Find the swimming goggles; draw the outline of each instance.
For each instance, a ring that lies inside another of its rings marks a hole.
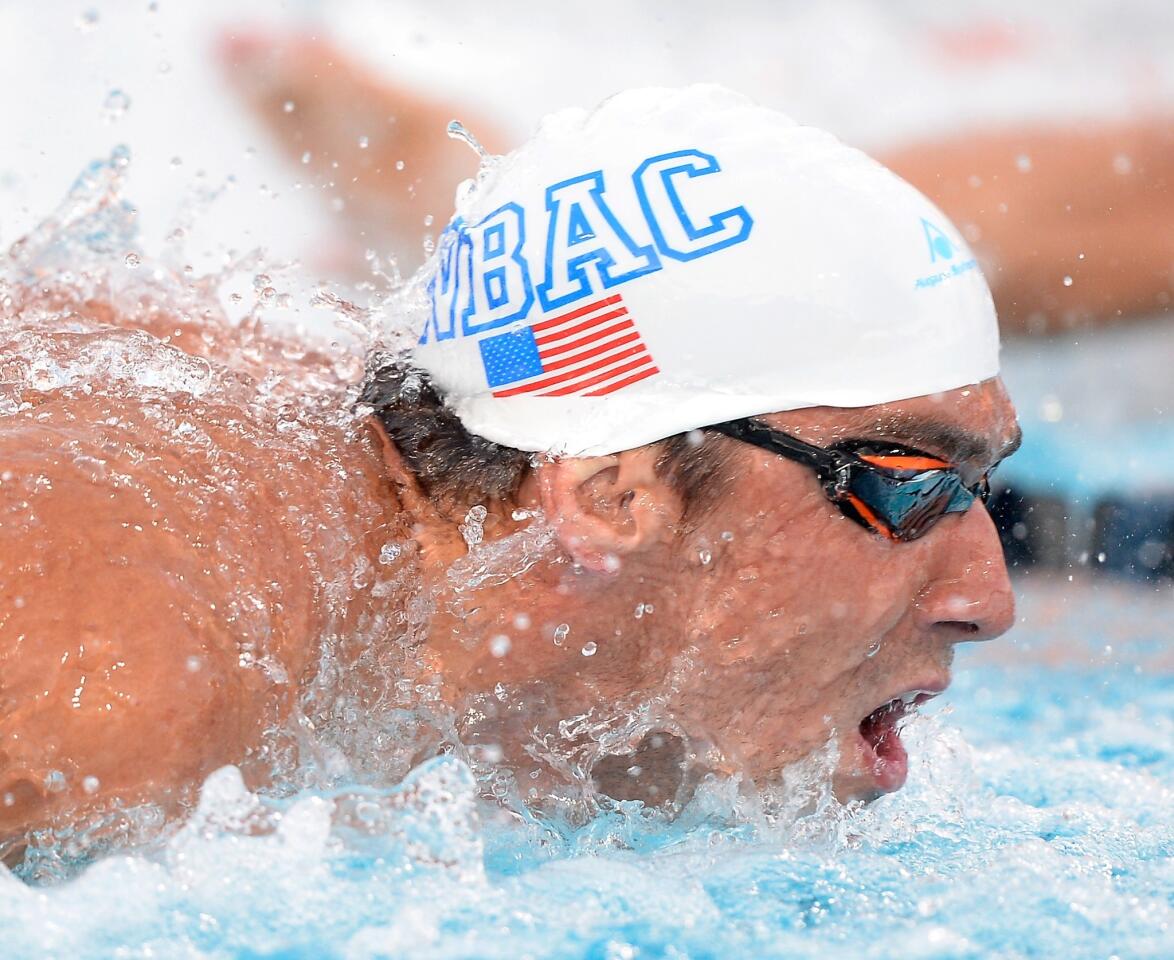
[[[829,500],[860,525],[891,540],[910,541],[925,535],[945,514],[966,512],[977,499],[985,504],[990,496],[989,473],[968,488],[957,469],[938,458],[915,452],[875,453],[867,444],[854,444],[855,449],[816,447],[750,417],[712,425],[703,428],[774,453],[815,470]]]

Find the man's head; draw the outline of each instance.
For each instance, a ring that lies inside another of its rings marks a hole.
[[[472,503],[487,505],[484,540],[506,542],[538,513],[550,529],[553,549],[501,586],[444,605],[431,637],[443,652],[451,691],[481,720],[599,741],[636,711],[649,722],[694,742],[710,766],[767,778],[832,739],[838,748],[837,791],[843,797],[869,797],[901,786],[906,766],[894,724],[913,702],[945,689],[954,644],[994,636],[1009,627],[1013,605],[996,533],[975,495],[984,477],[1017,441],[1014,413],[997,377],[997,329],[988,291],[960,237],[925,199],[854,150],[713,87],[623,94],[592,113],[550,118],[528,145],[484,173],[444,236],[428,284],[428,318],[411,363],[378,365],[365,394],[394,444],[393,464],[414,477],[428,518],[416,526],[434,570],[444,572],[465,547],[452,523]],[[951,512],[927,509],[936,522],[894,531],[880,522],[883,495],[844,489],[845,479],[706,428],[744,416],[814,447],[841,451],[885,490],[949,489]],[[595,732],[572,734],[560,719],[591,715]],[[515,689],[499,709],[486,692]]]

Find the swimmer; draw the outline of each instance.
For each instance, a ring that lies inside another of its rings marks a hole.
[[[585,777],[610,796],[657,802],[682,798],[688,780],[712,771],[766,784],[815,751],[830,750],[832,787],[841,800],[868,800],[902,787],[909,765],[898,727],[920,704],[946,690],[956,645],[995,638],[1013,623],[1013,597],[995,528],[983,505],[990,473],[1019,443],[1014,411],[998,375],[998,331],[990,293],[961,235],[925,197],[861,153],[719,87],[628,91],[595,110],[558,113],[463,196],[437,250],[412,351],[371,357],[358,421],[305,410],[274,416],[197,391],[163,398],[120,382],[24,389],[0,420],[0,846],[11,862],[28,832],[112,802],[153,803],[180,814],[203,776],[223,764],[241,764],[253,785],[279,760],[268,734],[300,716],[304,733],[332,719],[305,716],[304,691],[330,673],[358,676],[357,698],[332,721],[343,725],[394,697],[379,661],[415,664],[466,744],[488,748],[506,768],[536,772],[537,803]],[[152,350],[182,371],[209,365],[141,330],[125,332],[123,350]],[[582,746],[575,765],[543,764],[542,740]],[[76,316],[52,342],[63,358],[87,349]],[[617,718],[644,711],[627,740],[606,740]],[[185,350],[208,353],[214,341],[187,337]],[[121,323],[166,332],[167,318]],[[226,397],[248,378],[223,374]]]

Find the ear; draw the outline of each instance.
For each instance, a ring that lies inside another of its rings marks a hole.
[[[649,548],[670,538],[684,508],[679,495],[654,470],[659,454],[655,448],[643,447],[609,456],[548,461],[539,464],[534,473],[542,509],[566,552],[581,566],[597,572],[616,573],[616,560]]]
[[[458,534],[456,525],[448,520],[422,488],[378,418],[373,416],[367,418],[367,423],[376,439],[382,459],[387,468],[387,477],[403,511],[411,522],[412,536],[425,555],[444,565],[448,564],[456,555],[464,550],[464,542]]]

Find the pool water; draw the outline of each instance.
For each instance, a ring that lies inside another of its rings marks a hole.
[[[907,729],[912,765],[907,788],[866,808],[844,809],[825,799],[806,815],[787,814],[784,804],[738,798],[732,784],[708,784],[674,824],[632,809],[612,809],[578,829],[483,805],[468,768],[455,759],[434,758],[393,790],[306,791],[278,804],[248,795],[230,767],[208,779],[198,814],[160,848],[98,861],[67,884],[38,887],[0,873],[0,923],[7,958],[40,957],[831,957],[1169,957],[1174,937],[1174,687],[1170,680],[1168,628],[1174,588],[1070,583],[1021,581],[1023,622],[1006,640],[961,654],[952,690]]]

